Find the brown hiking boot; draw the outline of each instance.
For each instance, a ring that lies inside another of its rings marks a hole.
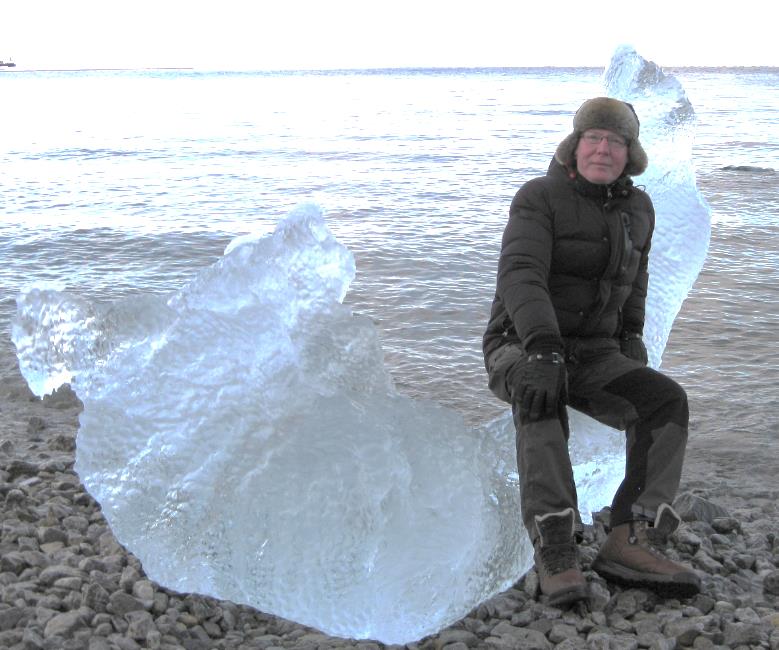
[[[647,521],[632,521],[621,524],[612,529],[592,565],[592,569],[607,580],[625,586],[651,589],[664,597],[689,597],[699,593],[701,586],[700,578],[692,569],[672,561],[665,557],[658,549],[664,547],[669,535],[676,530],[681,520],[678,514],[667,504],[662,504],[657,513],[654,525]]]
[[[578,555],[574,537],[575,518],[573,508],[568,508],[563,511],[534,517],[539,536],[536,541],[534,559],[542,593],[548,597],[549,605],[559,607],[587,598],[587,585],[578,563]]]

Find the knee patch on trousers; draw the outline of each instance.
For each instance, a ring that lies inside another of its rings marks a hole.
[[[676,381],[653,369],[644,367],[633,370],[617,378],[605,386],[604,390],[625,399],[633,405],[640,419],[651,429],[658,428],[671,422],[683,427],[687,426],[689,415],[688,401],[686,392]]]

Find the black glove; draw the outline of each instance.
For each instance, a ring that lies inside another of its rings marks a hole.
[[[558,416],[558,408],[567,402],[568,397],[566,364],[562,355],[556,352],[531,353],[518,364],[517,375],[513,383],[515,387],[513,397],[519,405],[521,422],[533,422]]]
[[[622,332],[620,339],[620,347],[622,355],[639,362],[646,366],[648,363],[648,354],[644,343],[640,334],[628,332]]]

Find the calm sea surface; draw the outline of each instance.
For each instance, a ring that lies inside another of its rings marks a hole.
[[[69,290],[102,301],[136,293],[170,291],[219,257],[230,240],[239,234],[268,230],[298,202],[312,199],[324,208],[331,230],[354,252],[359,272],[347,300],[355,310],[372,316],[382,334],[387,362],[402,392],[448,404],[476,424],[503,413],[505,408],[486,389],[479,343],[492,296],[497,255],[510,200],[521,182],[544,172],[557,143],[570,130],[571,116],[583,99],[602,93],[599,69],[492,69],[482,70],[295,73],[94,72],[0,74],[0,333],[5,347],[17,290],[32,280],[63,280]],[[779,258],[779,69],[705,70],[675,70],[698,116],[694,162],[700,189],[713,209],[713,230],[708,260],[673,329],[662,365],[687,388],[691,398],[693,433],[779,446]]]

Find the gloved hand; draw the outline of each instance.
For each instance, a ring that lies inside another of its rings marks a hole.
[[[530,353],[517,366],[517,375],[514,381],[514,399],[519,403],[520,417],[521,422],[532,422],[557,416],[559,406],[566,403],[568,399],[567,372],[564,358],[557,352]]]
[[[620,348],[623,355],[629,358],[641,362],[645,367],[648,363],[648,354],[644,343],[640,334],[628,332],[622,332],[620,339]]]

